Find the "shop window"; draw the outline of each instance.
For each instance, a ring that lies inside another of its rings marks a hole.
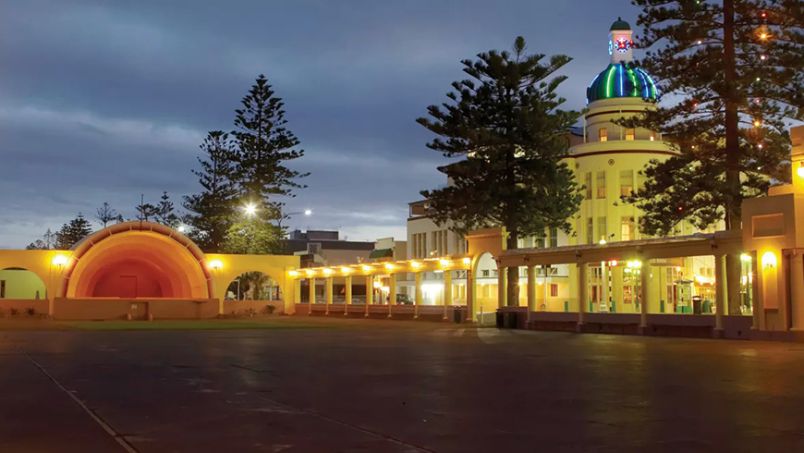
[[[634,179],[633,170],[624,170],[620,172],[620,193],[621,197],[628,197],[633,194],[634,186]]]
[[[598,171],[596,175],[597,199],[606,198],[606,175],[605,171]]]
[[[599,141],[602,142],[606,142],[608,139],[608,133],[607,128],[600,128],[598,132],[599,132]]]

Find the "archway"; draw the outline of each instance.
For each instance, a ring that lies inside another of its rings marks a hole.
[[[166,226],[143,222],[127,222],[104,229],[90,236],[76,246],[72,265],[67,269],[65,294],[69,298],[171,298],[186,299],[211,297],[209,274],[203,263],[203,253],[187,238]]]
[[[0,270],[0,299],[31,300],[39,300],[47,298],[47,288],[45,282],[35,273],[27,269],[19,267],[9,267],[4,269]]]
[[[275,301],[281,301],[283,296],[279,282],[269,275],[259,271],[251,271],[242,273],[237,277],[231,281],[227,288],[225,300],[252,300]]]
[[[474,287],[472,292],[474,300],[473,306],[478,323],[483,324],[493,323],[495,314],[498,307],[498,270],[496,262],[492,254],[488,252],[484,252],[474,259],[472,273],[474,277]]]

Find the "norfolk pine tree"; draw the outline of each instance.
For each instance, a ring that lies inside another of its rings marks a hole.
[[[196,175],[203,190],[199,193],[185,196],[183,205],[187,212],[184,220],[191,228],[188,234],[205,252],[219,252],[223,251],[226,234],[234,222],[236,201],[238,192],[234,182],[235,162],[235,152],[229,135],[221,131],[210,131],[200,147],[204,156],[198,158],[200,169],[191,171]]]
[[[640,228],[650,235],[668,235],[679,222],[686,220],[702,230],[723,220],[727,229],[740,229],[740,208],[743,198],[765,194],[771,182],[788,180],[790,145],[786,120],[802,118],[802,69],[804,50],[802,35],[802,6],[798,1],[727,0],[716,2],[685,0],[633,0],[633,4],[643,8],[637,23],[645,28],[642,45],[650,49],[640,64],[656,77],[665,98],[671,97],[676,101],[620,123],[627,127],[642,127],[663,132],[681,153],[663,162],[654,162],[645,169],[646,184],[627,199],[645,212],[640,218]]]
[[[741,229],[741,205],[744,198],[765,195],[771,183],[789,180],[790,141],[787,130],[789,119],[802,120],[802,66],[804,51],[802,35],[802,8],[800,2],[787,0],[725,0],[718,2],[687,0],[632,0],[634,5],[643,7],[637,23],[646,29],[641,44],[649,49],[641,64],[657,78],[665,97],[675,100],[620,124],[627,127],[641,127],[661,131],[677,148],[680,154],[662,162],[654,161],[644,171],[646,184],[624,200],[633,203],[645,213],[640,218],[640,230],[651,235],[668,235],[681,221],[688,221],[702,230],[722,221],[729,230]],[[733,312],[739,305],[739,256],[727,255],[728,308]]]
[[[254,204],[257,212],[251,217],[243,217],[230,227],[227,237],[231,250],[242,250],[242,245],[249,240],[247,235],[253,235],[255,246],[250,247],[253,253],[276,252],[283,233],[281,228],[270,222],[279,222],[284,218],[282,198],[295,197],[293,190],[305,187],[296,180],[308,175],[287,167],[286,163],[304,156],[304,151],[297,148],[299,141],[287,127],[283,101],[276,94],[264,75],[259,75],[247,94],[241,101],[241,108],[236,110],[235,129],[232,133],[235,143],[235,163],[234,176],[241,204]]]
[[[517,248],[519,238],[534,235],[543,236],[546,228],[556,228],[569,233],[571,229],[570,219],[578,210],[581,199],[572,171],[562,160],[568,153],[567,131],[579,118],[579,112],[559,110],[564,101],[554,91],[567,77],[553,74],[572,59],[562,55],[552,56],[544,63],[545,54],[525,54],[526,43],[522,37],[517,37],[512,52],[494,50],[479,54],[477,60],[463,60],[464,71],[470,78],[452,83],[452,91],[447,94],[449,100],[441,105],[428,107],[429,118],[420,118],[416,121],[438,136],[426,146],[441,153],[446,157],[463,159],[438,169],[449,177],[451,184],[445,188],[422,191],[422,195],[429,201],[434,221],[440,225],[449,224],[458,233],[489,226],[503,226],[507,233],[506,243],[508,250]],[[517,304],[518,268],[508,268],[508,304]]]

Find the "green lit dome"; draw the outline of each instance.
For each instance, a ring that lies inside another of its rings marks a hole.
[[[623,63],[611,64],[595,78],[587,89],[587,103],[605,99],[631,97],[640,98],[650,101],[658,101],[659,94],[656,86],[649,74],[632,63]]]
[[[631,30],[630,24],[622,19],[621,17],[618,17],[618,20],[613,23],[610,29],[610,31],[614,31]]]

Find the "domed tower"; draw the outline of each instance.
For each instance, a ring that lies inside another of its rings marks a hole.
[[[622,201],[620,196],[629,195],[645,181],[639,172],[653,159],[665,159],[676,153],[670,145],[662,141],[659,132],[641,128],[629,129],[614,123],[619,119],[632,117],[655,107],[659,94],[653,79],[634,61],[633,52],[632,30],[628,23],[619,18],[610,28],[608,48],[610,56],[610,64],[596,76],[587,90],[588,110],[584,118],[582,143],[577,144],[570,149],[578,182],[586,187],[576,225],[577,244],[634,240],[640,237],[636,227],[641,214],[637,208]]]

